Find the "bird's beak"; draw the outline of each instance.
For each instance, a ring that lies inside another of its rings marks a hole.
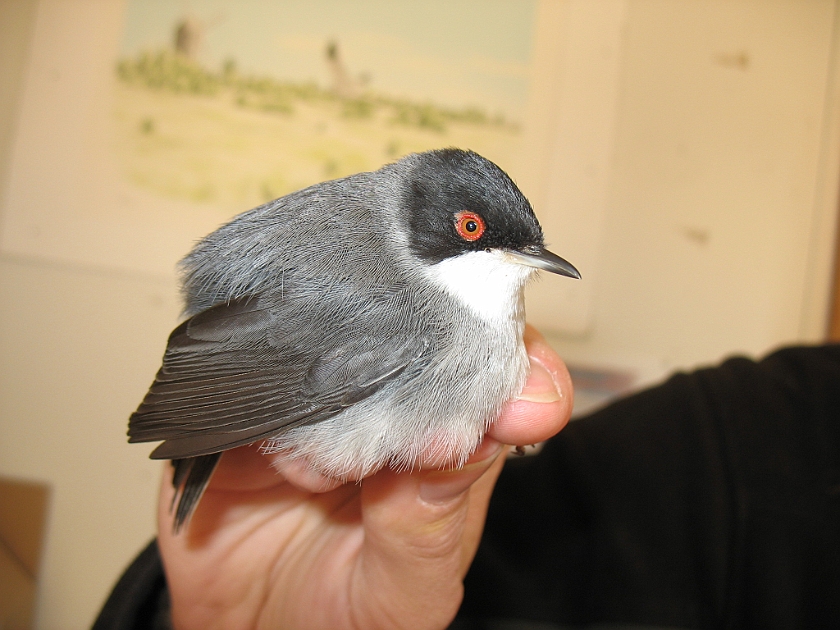
[[[569,277],[577,279],[581,278],[580,274],[576,268],[570,263],[561,257],[542,247],[529,248],[530,251],[508,250],[506,253],[514,259],[517,263]]]

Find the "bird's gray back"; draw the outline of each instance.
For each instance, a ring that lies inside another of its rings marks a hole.
[[[182,282],[187,314],[191,315],[223,302],[249,295],[272,295],[279,299],[294,287],[299,291],[311,291],[323,298],[343,298],[342,292],[349,291],[357,294],[397,287],[406,281],[407,267],[393,263],[403,258],[403,253],[397,245],[400,237],[395,221],[402,195],[399,177],[383,177],[383,170],[372,173],[362,173],[307,188],[244,213],[203,239],[181,263]]]

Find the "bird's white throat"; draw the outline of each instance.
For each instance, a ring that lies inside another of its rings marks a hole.
[[[517,314],[522,296],[522,289],[535,270],[516,261],[501,250],[466,252],[428,267],[432,280],[460,301],[479,316],[486,320],[495,321],[508,319]]]

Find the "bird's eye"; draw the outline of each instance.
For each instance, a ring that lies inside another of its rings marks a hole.
[[[464,240],[470,241],[474,241],[480,238],[484,232],[486,228],[485,224],[481,216],[476,213],[465,211],[455,214],[456,221],[455,226],[458,233]]]

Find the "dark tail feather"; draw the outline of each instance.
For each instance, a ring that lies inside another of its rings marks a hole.
[[[189,520],[207,486],[219,460],[221,453],[171,460],[174,467],[173,484],[176,490],[170,510],[175,506],[175,501],[178,501],[173,524],[173,530],[177,534],[185,523]]]

